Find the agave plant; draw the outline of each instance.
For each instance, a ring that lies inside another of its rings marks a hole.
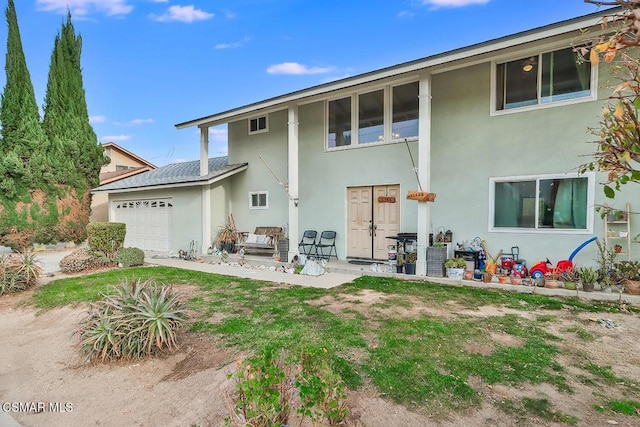
[[[35,285],[43,270],[38,259],[33,252],[27,251],[22,253],[5,255],[0,256],[0,296],[6,293],[21,292]]]
[[[144,282],[138,281],[123,282],[109,295],[103,295],[102,299],[92,305],[87,316],[80,324],[80,347],[90,361],[107,361],[119,359],[136,359],[146,357],[164,349],[170,349],[177,346],[176,334],[187,318],[187,314],[179,294],[169,286],[157,286],[151,279]]]

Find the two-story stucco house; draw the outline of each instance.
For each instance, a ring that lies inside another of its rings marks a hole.
[[[172,233],[166,236],[169,249],[185,248],[192,239],[208,247],[217,228],[231,212],[239,229],[251,230],[257,226],[287,226],[291,241],[299,241],[304,230],[335,230],[338,258],[386,259],[390,237],[400,232],[417,232],[418,274],[425,274],[429,233],[441,229],[452,230],[454,243],[481,237],[494,251],[519,246],[521,256],[531,262],[547,257],[553,260],[566,259],[573,249],[592,236],[603,236],[604,226],[594,207],[606,202],[599,184],[604,178],[595,173],[578,174],[577,166],[587,161],[591,150],[589,128],[597,125],[608,90],[602,87],[610,77],[610,65],[578,60],[574,49],[598,31],[603,13],[589,15],[291,93],[177,124],[177,129],[200,128],[201,160],[190,168],[200,178],[176,179],[161,185],[123,180],[115,186],[99,188],[110,191],[111,210],[117,205],[151,198],[172,203]],[[209,126],[228,125],[228,158],[207,161]],[[640,190],[631,186],[616,197],[615,206],[629,203],[640,210]],[[405,199],[407,193],[418,189],[438,194],[433,203]],[[577,262],[590,263],[596,254],[595,244],[583,249]],[[640,233],[640,218],[632,222],[632,235]],[[631,251],[634,259],[640,254],[640,245]],[[286,192],[273,176],[286,182]],[[298,249],[291,244],[291,255]]]

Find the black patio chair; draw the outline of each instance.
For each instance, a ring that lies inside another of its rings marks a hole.
[[[299,247],[300,253],[304,254],[308,256],[312,255],[315,251],[317,231],[313,230],[306,230],[303,234],[301,241],[299,243]]]
[[[334,231],[322,231],[322,232],[318,241],[315,245],[315,249],[316,257],[329,260],[332,254],[338,259],[335,245],[335,241],[337,233]],[[328,248],[328,254],[324,251]]]

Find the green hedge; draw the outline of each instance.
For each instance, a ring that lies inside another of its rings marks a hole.
[[[137,248],[121,248],[118,252],[114,260],[123,267],[139,266],[144,264],[144,260],[145,254],[141,249]]]
[[[126,224],[113,222],[106,223],[102,222],[97,222],[88,224],[87,229],[88,245],[91,252],[97,254],[101,254],[112,260],[113,260],[118,251],[123,245],[126,233]]]

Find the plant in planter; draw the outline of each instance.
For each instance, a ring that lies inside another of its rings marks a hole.
[[[402,253],[398,253],[397,255],[396,272],[398,273],[402,273],[405,260],[405,255]]]
[[[583,291],[588,292],[593,292],[595,284],[599,277],[599,273],[594,267],[579,267],[575,270],[580,283],[582,284]]]
[[[447,259],[444,265],[446,269],[447,273],[447,277],[451,278],[462,279],[463,275],[466,268],[466,262],[463,258],[457,257],[459,258],[451,258]]]
[[[577,290],[577,284],[578,278],[575,271],[572,267],[560,273],[559,278],[564,284],[564,288],[570,290]]]
[[[513,275],[509,276],[510,284],[513,285],[521,285],[522,283],[522,277],[518,276],[520,275],[511,274]]]
[[[225,250],[229,253],[233,252],[235,245],[238,239],[238,234],[229,220],[227,222],[218,228],[215,240],[215,247],[218,247],[221,251]]]
[[[545,287],[554,289],[558,287],[558,274],[554,271],[550,271],[545,274]]]
[[[636,295],[640,294],[640,262],[636,261],[623,261],[615,264],[615,271],[616,281],[622,284],[628,293]]]
[[[415,269],[417,258],[417,254],[416,252],[406,253],[404,264],[405,274],[415,274]]]

